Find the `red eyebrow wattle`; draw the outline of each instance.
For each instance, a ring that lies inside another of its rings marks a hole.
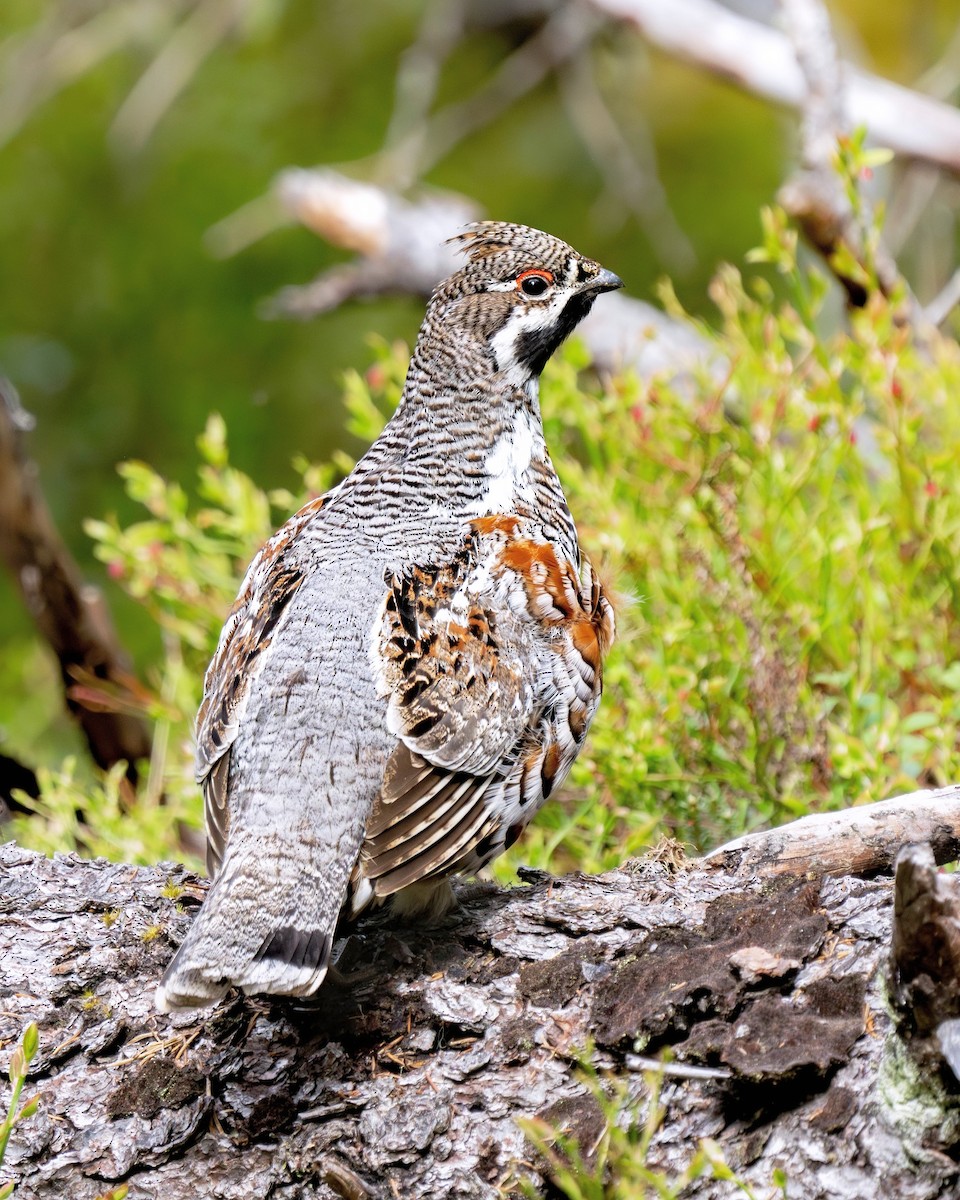
[[[539,277],[543,279],[548,283],[554,283],[554,277],[552,273],[546,270],[540,269],[527,269],[520,273],[516,278],[516,285],[521,285],[524,280],[531,277]]]

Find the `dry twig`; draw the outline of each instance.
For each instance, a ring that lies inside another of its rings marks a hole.
[[[558,84],[571,124],[579,133],[583,144],[605,179],[608,191],[619,198],[627,211],[634,214],[663,261],[673,270],[686,271],[695,263],[696,255],[692,245],[671,211],[666,194],[658,174],[655,148],[645,122],[638,117],[632,122],[630,142],[625,136],[609,109],[596,80],[592,62],[588,55],[580,55],[571,60],[566,69],[558,73]],[[640,156],[635,153],[634,147],[640,145]]]
[[[446,241],[479,213],[471,200],[452,193],[430,192],[411,202],[384,188],[358,182],[332,170],[290,170],[279,177],[276,187],[281,202],[291,215],[333,245],[360,253],[357,261],[331,269],[306,286],[285,288],[265,306],[267,314],[309,318],[357,297],[392,293],[428,296],[437,282],[459,266],[459,257]],[[597,366],[605,370],[631,368],[644,378],[664,372],[676,381],[700,370],[715,371],[713,349],[688,326],[631,297],[617,294],[606,297],[601,312],[593,311],[578,329]]]
[[[877,246],[868,265],[864,230],[872,224],[872,208],[864,195],[859,196],[860,212],[855,214],[836,170],[834,161],[839,139],[849,132],[847,70],[839,59],[826,8],[821,0],[781,0],[781,10],[807,88],[802,107],[801,142],[801,168],[780,188],[779,201],[830,266],[852,306],[863,306],[868,294],[863,280],[875,274],[880,290],[887,296],[905,285],[892,257],[881,246]],[[853,272],[843,269],[840,249],[845,249],[862,270]]]
[[[449,104],[418,124],[377,156],[376,164],[378,179],[402,189],[421,179],[468,136],[487,126],[538,85],[552,72],[585,49],[600,27],[595,13],[572,3],[564,3],[520,47],[504,60],[483,86],[464,99]]]

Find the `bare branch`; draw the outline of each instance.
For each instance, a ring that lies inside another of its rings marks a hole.
[[[39,107],[111,56],[133,45],[141,45],[145,37],[158,39],[164,36],[186,6],[185,0],[118,0],[108,5],[47,5],[43,16],[24,33],[10,36],[0,43],[0,147],[12,139]]]
[[[109,133],[111,141],[121,151],[130,152],[142,149],[166,113],[190,83],[204,63],[242,19],[242,0],[198,0],[185,18],[172,33],[134,86],[114,118]]]
[[[99,590],[84,582],[77,566],[56,531],[38,483],[36,467],[24,450],[23,435],[34,423],[21,406],[15,390],[6,380],[0,380],[0,556],[14,577],[38,629],[59,659],[68,706],[81,725],[96,763],[105,768],[123,760],[131,764],[150,755],[150,740],[145,724],[133,715],[89,709],[75,700],[74,690],[83,679],[106,680],[122,684],[129,670]],[[129,777],[136,778],[132,764]]]
[[[304,288],[288,287],[266,306],[269,315],[293,315],[303,319],[331,309],[350,298],[390,293],[429,295],[435,284],[457,266],[457,256],[445,241],[480,213],[477,204],[454,193],[428,192],[415,201],[407,201],[392,191],[350,179],[336,171],[295,169],[282,172],[274,187],[281,204],[298,221],[336,247],[357,252],[362,256],[355,264],[335,268]]]
[[[591,11],[571,2],[564,4],[502,64],[487,82],[471,95],[440,110],[377,158],[378,179],[395,186],[406,187],[423,177],[469,135],[488,125],[534,88],[555,69],[581,51],[596,33],[600,23]]]
[[[701,862],[748,877],[810,872],[816,875],[868,874],[890,869],[902,845],[914,842],[929,842],[938,863],[955,860],[960,854],[960,784],[941,789],[920,791],[893,799],[837,812],[814,814],[771,830],[749,834],[729,842],[707,854]]]
[[[807,87],[802,109],[801,142],[802,167],[781,187],[778,198],[787,212],[795,219],[811,244],[821,253],[854,306],[863,306],[868,295],[862,278],[875,276],[883,294],[889,296],[899,287],[908,291],[894,260],[881,245],[875,247],[870,265],[866,259],[866,231],[873,223],[872,209],[865,195],[858,195],[859,213],[855,213],[835,168],[834,158],[839,140],[849,129],[847,76],[834,42],[829,16],[822,0],[780,0],[782,15]],[[864,269],[857,279],[838,265],[841,247]]]
[[[736,14],[712,0],[584,0],[594,8],[637,28],[651,44],[675,57],[728,79],[747,91],[787,107],[802,109],[807,93],[806,83],[789,38],[779,31]],[[847,112],[851,126],[866,125],[873,141],[907,158],[925,160],[956,174],[960,173],[960,113],[953,107],[844,63],[843,68],[848,87]]]
[[[617,195],[628,210],[634,213],[663,260],[675,270],[688,271],[696,260],[694,249],[672,213],[658,176],[655,148],[643,120],[635,121],[632,129],[634,143],[640,142],[642,161],[638,161],[633,149],[610,112],[596,81],[589,55],[575,56],[557,76],[567,113],[584,146],[606,179],[608,188]]]
[[[802,161],[806,169],[816,171],[831,169],[838,137],[848,131],[846,77],[837,50],[828,14],[821,0],[779,0],[784,22],[806,85],[806,93],[802,103]]]
[[[924,310],[924,317],[932,325],[938,327],[942,325],[960,302],[960,268],[958,268],[938,295]]]
[[[429,0],[417,39],[400,57],[396,73],[394,106],[384,141],[384,150],[391,158],[395,170],[403,166],[391,152],[393,147],[409,138],[416,142],[416,153],[410,156],[410,179],[394,179],[395,186],[410,186],[415,180],[412,163],[420,160],[424,151],[423,140],[430,110],[435,98],[443,64],[463,34],[466,15],[466,0]]]
[[[895,255],[901,250],[921,222],[928,216],[936,193],[944,184],[944,176],[935,166],[916,160],[906,165],[897,184],[890,197],[884,228],[885,240],[891,252]],[[956,182],[949,179],[946,183],[947,188],[956,189]]]
[[[331,244],[361,253],[359,261],[332,269],[306,286],[286,288],[264,306],[268,316],[286,315],[304,319],[333,308],[353,297],[391,293],[429,296],[436,283],[457,268],[461,259],[445,242],[467,222],[480,216],[473,202],[453,193],[432,192],[410,202],[389,190],[352,180],[332,170],[292,170],[281,174],[275,187],[281,202],[294,217]],[[664,373],[676,379],[701,370],[716,370],[713,350],[692,328],[674,320],[652,306],[630,297],[617,294],[605,297],[601,312],[595,308],[578,329],[600,369],[632,368],[643,377]]]

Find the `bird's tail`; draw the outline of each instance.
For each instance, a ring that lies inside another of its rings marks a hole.
[[[155,1005],[161,1012],[214,1005],[232,985],[248,993],[269,993],[302,997],[312,995],[322,983],[328,968],[335,925],[343,899],[331,878],[312,878],[304,845],[284,845],[275,834],[268,848],[240,838],[232,845],[189,932],[165,971],[156,992]]]

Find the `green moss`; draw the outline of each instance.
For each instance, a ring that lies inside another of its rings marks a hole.
[[[960,1106],[955,1095],[947,1091],[937,1073],[922,1066],[905,1041],[900,1036],[891,1036],[887,1039],[877,1078],[877,1094],[904,1146],[916,1157],[921,1160],[927,1152],[924,1147],[950,1147],[960,1145]]]

